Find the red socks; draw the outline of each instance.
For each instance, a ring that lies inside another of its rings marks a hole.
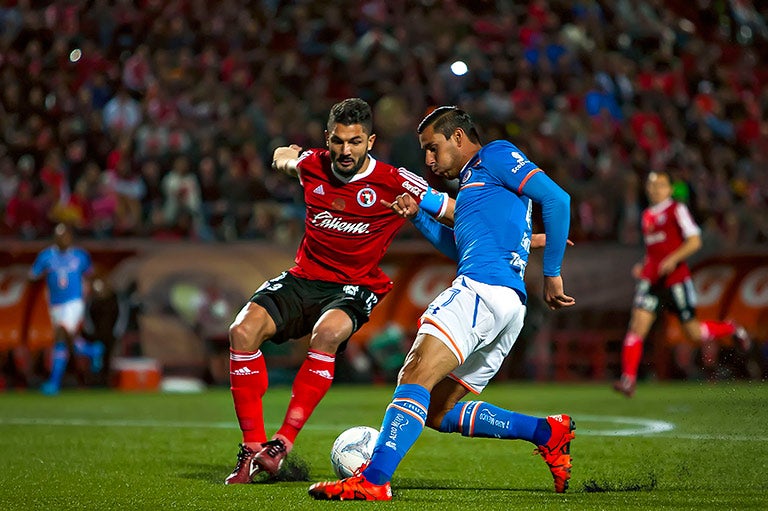
[[[263,355],[260,350],[252,352],[237,351],[230,348],[230,375],[231,389],[236,413],[240,427],[243,433],[243,443],[254,450],[262,443],[266,441],[266,436],[263,417],[262,398],[268,387],[268,377],[267,370]]]
[[[622,376],[632,381],[636,381],[640,362],[642,357],[643,343],[643,339],[638,335],[632,332],[627,332],[623,341],[622,360]]]
[[[732,322],[727,322],[707,320],[700,321],[702,340],[704,342],[733,336],[736,330],[736,326]]]
[[[335,361],[335,354],[329,354],[310,349],[304,362],[300,368],[294,380],[291,397],[283,424],[276,435],[281,437],[286,441],[286,445],[289,451],[299,432],[311,415],[315,408],[330,388],[334,377]]]

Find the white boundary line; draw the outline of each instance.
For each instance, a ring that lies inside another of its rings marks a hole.
[[[676,432],[672,433],[676,428],[675,424],[666,421],[632,417],[589,415],[576,415],[575,419],[587,422],[605,423],[635,426],[630,428],[613,428],[607,429],[585,428],[577,429],[577,435],[582,436],[613,437],[643,437],[658,436],[668,438],[699,440],[768,442],[768,436],[755,436],[720,434],[689,434]],[[8,417],[0,417],[0,426],[106,427],[163,428],[200,429],[225,429],[238,430],[237,422],[181,422],[150,420],[71,419]],[[306,430],[325,431],[339,431],[340,425],[310,423],[305,426]],[[268,429],[278,428],[279,424],[266,424]]]

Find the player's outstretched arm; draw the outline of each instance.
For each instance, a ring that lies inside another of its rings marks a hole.
[[[282,146],[275,149],[273,155],[272,167],[274,170],[278,170],[294,177],[298,175],[298,158],[302,148],[294,143],[289,146]]]
[[[381,204],[392,209],[395,213],[404,218],[410,219],[420,232],[440,251],[454,261],[458,259],[458,255],[452,228],[444,225],[420,208],[415,199],[410,194],[401,194],[391,203],[381,199]]]

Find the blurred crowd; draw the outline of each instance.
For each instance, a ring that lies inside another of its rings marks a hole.
[[[0,9],[0,234],[26,239],[46,238],[57,221],[72,222],[82,236],[213,240],[266,239],[293,244],[304,228],[300,183],[270,170],[272,150],[282,144],[321,147],[329,107],[345,97],[359,96],[373,104],[376,139],[373,156],[426,175],[414,128],[431,106],[456,103],[475,116],[485,141],[507,137],[573,195],[572,239],[639,243],[639,215],[644,203],[643,181],[650,170],[670,170],[677,198],[688,203],[709,239],[724,247],[768,242],[768,3],[748,0],[531,0],[527,2],[451,0],[224,1],[184,0],[9,0]],[[452,183],[433,182],[434,186],[452,191]]]

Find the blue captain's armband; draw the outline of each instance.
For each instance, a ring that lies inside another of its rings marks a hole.
[[[420,208],[436,218],[442,218],[446,212],[448,204],[448,198],[447,193],[442,193],[435,190],[431,187],[428,187],[420,203]]]

